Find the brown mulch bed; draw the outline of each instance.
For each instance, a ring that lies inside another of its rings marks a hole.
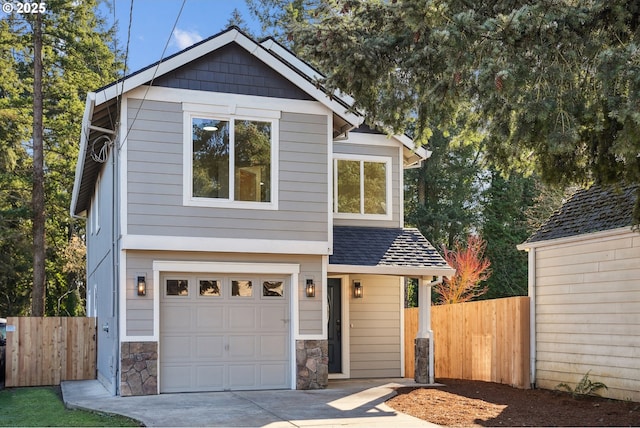
[[[520,390],[506,385],[487,382],[446,379],[441,379],[437,381],[445,386],[418,388],[405,387],[396,389],[398,394],[386,403],[394,409],[438,425],[457,427],[479,426],[490,427],[518,426],[640,426],[640,403],[606,399],[598,397],[584,397],[574,398],[570,393],[539,389]]]

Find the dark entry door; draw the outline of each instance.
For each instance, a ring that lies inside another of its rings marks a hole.
[[[338,278],[329,278],[328,281],[328,334],[328,365],[329,373],[342,373],[342,367],[341,314],[341,280]]]

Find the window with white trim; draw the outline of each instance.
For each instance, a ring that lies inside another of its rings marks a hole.
[[[239,118],[235,117],[210,117],[198,115],[190,115],[189,181],[185,190],[189,194],[188,203],[193,205],[210,206],[220,206],[231,205],[247,208],[275,208],[276,178],[275,170],[277,121],[272,119]]]
[[[363,216],[379,218],[391,218],[391,158],[385,157],[345,155],[336,155],[334,162],[334,212],[337,216],[346,218]]]

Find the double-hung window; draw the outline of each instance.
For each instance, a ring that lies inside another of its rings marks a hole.
[[[275,140],[277,121],[270,119],[260,119],[233,117],[208,117],[204,115],[189,115],[190,125],[190,142],[188,163],[190,168],[187,185],[185,190],[188,194],[187,203],[191,205],[208,206],[231,206],[251,208],[276,209],[275,195],[276,183],[274,167],[276,153]]]
[[[336,217],[349,218],[358,218],[365,217],[390,219],[392,215],[391,210],[391,158],[370,156],[337,155],[334,159],[334,212]]]

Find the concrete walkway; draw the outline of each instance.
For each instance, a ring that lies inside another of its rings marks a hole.
[[[395,394],[394,388],[402,386],[421,386],[409,379],[377,379],[373,380],[331,380],[329,388],[324,390],[302,391],[289,390],[271,391],[247,391],[168,394],[138,397],[112,397],[97,380],[83,381],[64,381],[61,386],[65,404],[70,407],[124,415],[140,421],[147,426],[169,426],[264,427],[274,428],[285,427],[434,427],[438,426],[390,409],[384,402]]]

